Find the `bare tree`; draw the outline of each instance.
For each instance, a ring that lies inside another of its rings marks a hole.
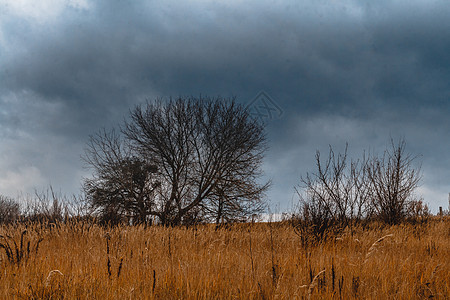
[[[390,224],[396,224],[403,220],[407,213],[408,204],[421,179],[421,174],[420,165],[414,165],[417,157],[406,152],[406,142],[402,139],[396,144],[391,138],[391,148],[385,151],[382,157],[373,157],[368,165],[368,177],[370,180],[373,197],[372,204],[378,215],[381,219]]]
[[[154,206],[154,191],[160,185],[156,179],[157,167],[149,160],[144,159],[135,155],[132,150],[119,134],[113,130],[109,132],[103,130],[95,135],[91,136],[86,148],[83,158],[87,167],[93,169],[93,177],[84,179],[84,190],[92,207],[100,213],[101,219],[105,222],[117,223],[126,220],[130,220],[134,223],[145,223],[150,222],[155,215]]]
[[[234,100],[203,98],[181,98],[167,102],[159,101],[136,107],[131,113],[131,120],[125,124],[123,132],[133,144],[134,148],[143,157],[151,157],[159,169],[159,179],[161,184],[158,190],[158,215],[162,224],[179,224],[187,221],[188,217],[200,207],[210,207],[217,204],[217,211],[221,210],[220,205],[227,204],[230,208],[232,203],[237,204],[235,212],[240,211],[245,200],[252,206],[260,205],[262,193],[267,189],[268,184],[258,185],[257,179],[261,173],[260,168],[265,148],[265,136],[263,126],[251,117],[242,105],[237,104]]]

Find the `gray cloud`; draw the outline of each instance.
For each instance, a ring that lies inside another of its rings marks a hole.
[[[6,170],[0,177],[0,188],[8,192],[53,182],[69,192],[78,192],[80,178],[84,173],[79,158],[88,135],[103,126],[112,126],[120,122],[134,104],[156,97],[206,94],[210,95],[235,96],[243,103],[249,102],[261,90],[265,90],[284,111],[282,118],[268,123],[270,148],[265,165],[267,176],[273,178],[274,184],[269,196],[284,209],[288,207],[299,176],[311,170],[315,149],[325,150],[329,143],[341,148],[348,140],[352,153],[358,156],[362,149],[383,149],[391,136],[405,136],[412,152],[423,154],[424,184],[423,190],[432,206],[446,205],[444,195],[450,190],[449,175],[450,83],[450,23],[448,18],[450,7],[439,0],[431,6],[423,1],[364,3],[350,0],[337,3],[330,1],[280,1],[275,4],[264,1],[209,3],[190,1],[181,4],[174,1],[159,3],[112,1],[74,2],[69,5],[61,4],[51,12],[45,3],[35,11],[0,3],[0,65],[0,169]],[[433,189],[441,192],[430,195]]]

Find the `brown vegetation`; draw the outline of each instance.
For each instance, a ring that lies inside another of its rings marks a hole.
[[[412,299],[423,298],[446,299],[450,298],[450,218],[434,218],[414,225],[408,224],[389,226],[372,223],[363,228],[353,228],[352,235],[347,229],[336,237],[315,245],[302,245],[300,238],[290,223],[238,224],[218,229],[211,225],[204,225],[195,227],[121,226],[108,229],[87,223],[32,225],[1,226],[0,269],[0,298],[5,299],[222,299],[398,299]]]

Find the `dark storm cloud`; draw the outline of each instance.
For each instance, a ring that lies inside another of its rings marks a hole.
[[[450,189],[448,182],[450,111],[450,23],[448,18],[450,7],[443,2],[427,5],[425,1],[364,3],[357,1],[334,2],[330,1],[280,1],[275,4],[263,1],[215,3],[192,1],[180,3],[170,1],[163,4],[137,1],[94,1],[85,6],[61,6],[57,12],[30,16],[0,5],[7,12],[0,15],[0,137],[10,144],[0,146],[0,165],[12,174],[1,187],[24,172],[45,178],[36,184],[52,181],[74,191],[82,173],[79,159],[86,137],[101,127],[117,124],[134,104],[159,96],[197,95],[201,94],[235,96],[243,103],[249,102],[261,90],[265,90],[285,112],[280,119],[269,122],[268,129],[271,148],[266,161],[266,174],[275,180],[270,196],[286,208],[300,175],[311,168],[315,149],[325,149],[329,143],[341,147],[348,141],[356,154],[367,148],[383,149],[390,136],[405,136],[412,151],[423,154],[427,188]]]

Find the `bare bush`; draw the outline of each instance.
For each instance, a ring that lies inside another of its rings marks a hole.
[[[343,154],[336,154],[330,145],[329,155],[325,162],[321,162],[320,152],[316,151],[316,164],[317,172],[313,173],[307,173],[305,177],[301,177],[301,185],[297,190],[300,200],[300,211],[297,217],[298,223],[296,226],[299,233],[304,237],[308,235],[313,237],[317,240],[323,240],[330,234],[334,235],[352,224],[355,220],[359,220],[370,214],[370,188],[367,181],[366,160],[364,156],[362,160],[352,161],[348,162],[347,151],[347,145]]]
[[[316,172],[307,174],[301,178],[301,184],[297,191],[300,201],[299,214],[294,218],[297,231],[302,237],[302,242],[308,236],[312,236],[316,240],[324,240],[330,234],[335,235],[348,227],[352,228],[353,222],[361,220],[376,217],[389,224],[397,224],[409,216],[422,218],[428,215],[429,209],[420,201],[414,201],[413,194],[420,180],[420,167],[415,167],[414,163],[416,158],[405,152],[405,143],[402,139],[397,145],[391,140],[391,149],[385,150],[383,157],[373,156],[367,158],[365,153],[361,159],[348,162],[346,146],[344,154],[335,154],[331,146],[328,157],[325,162],[321,161],[320,152],[316,152]]]
[[[17,221],[20,217],[20,206],[18,202],[14,201],[14,199],[1,195],[0,196],[0,223],[5,224],[11,223]]]
[[[373,196],[372,201],[372,205],[380,219],[389,224],[396,224],[402,221],[407,215],[407,208],[415,190],[418,186],[421,179],[421,173],[420,166],[415,165],[416,158],[418,157],[406,152],[406,142],[402,139],[396,144],[391,138],[391,147],[385,151],[382,157],[373,157],[368,164],[367,170]]]

